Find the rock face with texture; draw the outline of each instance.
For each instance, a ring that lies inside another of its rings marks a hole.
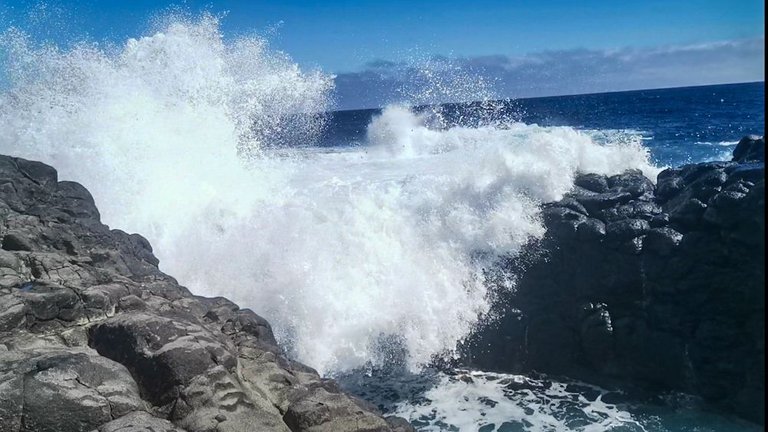
[[[765,224],[764,139],[746,136],[734,151],[734,161],[693,164],[660,172],[656,184],[634,170],[610,178],[587,173],[576,178],[576,188],[561,201],[546,205],[542,215],[549,232],[530,255],[504,264],[519,276],[515,293],[503,299],[504,318],[476,335],[467,347],[467,363],[484,368],[517,372],[534,370],[597,382],[637,386],[652,390],[677,390],[699,395],[713,404],[759,423],[764,423]]]
[[[313,369],[284,357],[276,342],[269,323],[248,309],[242,309],[226,299],[197,297],[159,270],[149,242],[141,236],[110,229],[101,223],[91,194],[78,183],[58,181],[56,169],[41,163],[0,155],[0,432],[39,431],[63,432],[260,431],[409,431],[397,418],[384,419],[372,407],[342,392],[334,382],[320,377]]]

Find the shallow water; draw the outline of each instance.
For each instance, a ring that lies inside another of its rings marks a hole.
[[[419,431],[546,432],[564,431],[665,432],[755,432],[763,429],[758,426],[709,409],[697,398],[680,394],[669,394],[652,397],[631,396],[619,391],[611,391],[584,383],[540,375],[533,377],[457,369],[444,372],[428,369],[416,374],[400,369],[386,371],[378,370],[358,371],[336,377],[345,389],[376,404],[382,411],[408,418]]]

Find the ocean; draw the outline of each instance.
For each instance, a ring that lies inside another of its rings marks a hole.
[[[627,91],[610,93],[500,100],[495,103],[490,114],[477,104],[445,104],[439,108],[452,124],[475,124],[485,116],[544,126],[566,126],[593,133],[596,138],[606,142],[623,137],[639,138],[650,151],[653,163],[659,166],[675,166],[703,161],[729,159],[732,151],[740,138],[748,134],[763,135],[765,124],[765,89],[763,82],[679,88]],[[327,146],[362,145],[365,141],[366,128],[373,116],[380,114],[378,109],[331,112],[328,127],[318,145]],[[435,108],[422,106],[422,111]]]
[[[524,253],[528,242],[545,234],[539,211],[543,203],[559,199],[572,188],[576,173],[591,172],[610,175],[637,168],[651,178],[666,166],[726,158],[743,134],[764,132],[764,83],[743,84],[517,100],[485,98],[481,102],[412,107],[408,100],[376,110],[333,112],[333,77],[318,71],[304,71],[260,37],[225,40],[214,17],[171,21],[158,31],[111,46],[80,44],[61,50],[39,45],[20,31],[5,32],[0,40],[5,87],[0,95],[0,152],[55,165],[62,180],[76,180],[91,190],[106,225],[144,235],[152,244],[161,268],[199,295],[223,295],[269,319],[286,354],[340,380],[347,389],[386,410],[409,418],[420,430],[503,431],[757,431],[752,425],[704,409],[693,397],[667,394],[651,402],[627,400],[618,393],[547,377],[522,377],[479,371],[437,371],[431,368],[435,359],[454,357],[457,344],[484,322],[494,290],[512,288],[484,283],[483,269],[500,257]],[[528,390],[512,391],[522,379]]]

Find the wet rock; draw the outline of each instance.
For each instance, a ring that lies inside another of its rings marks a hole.
[[[714,161],[712,162],[707,162],[685,165],[679,169],[680,174],[687,185],[692,184],[713,171],[722,170],[726,172],[738,166],[738,164],[733,162]]]
[[[706,204],[698,199],[694,198],[681,202],[677,205],[670,208],[669,213],[670,221],[682,227],[689,229],[697,226],[701,219],[707,208]]]
[[[542,214],[548,233],[535,247],[534,259],[507,262],[508,270],[517,276],[514,295],[507,296],[493,310],[501,316],[496,326],[483,329],[467,343],[466,363],[476,367],[518,373],[535,371],[562,375],[589,382],[607,382],[650,392],[675,391],[696,394],[713,405],[759,423],[764,423],[765,213],[764,140],[750,136],[741,141],[732,161],[691,164],[659,173],[655,187],[636,170],[611,177],[579,174],[574,188],[562,202],[548,204]]]
[[[589,218],[579,225],[577,229],[578,237],[583,240],[592,240],[599,239],[606,235],[606,227],[605,223],[598,219],[593,218]]]
[[[567,197],[556,203],[556,207],[563,207],[583,215],[588,215],[586,208],[580,203],[574,199]]]
[[[579,226],[588,218],[582,214],[564,207],[552,207],[544,210],[542,214],[543,218],[548,224],[553,233],[563,236],[573,236],[577,231]]]
[[[25,177],[38,185],[48,188],[56,188],[58,181],[57,171],[52,167],[40,162],[21,159],[15,159],[14,161],[19,172]]]
[[[67,207],[62,211],[76,218],[89,218],[99,222],[100,214],[96,206],[93,198],[89,191],[83,186],[78,183],[69,181],[63,181],[58,183],[58,190],[64,198],[68,200]]]
[[[765,173],[765,168],[764,163],[751,163],[749,164],[741,164],[737,166],[729,172],[728,182],[748,182],[755,183],[764,179]]]
[[[591,214],[595,214],[603,209],[615,206],[615,205],[629,202],[632,198],[632,194],[628,192],[619,191],[615,192],[610,192],[587,194],[574,195],[573,198],[581,204]]]
[[[598,368],[604,368],[607,363],[611,361],[613,354],[614,347],[613,334],[613,328],[609,311],[607,305],[603,303],[589,303],[582,307],[582,317],[579,331],[580,333],[581,344],[587,361]]]
[[[654,228],[647,231],[644,241],[644,249],[646,252],[656,254],[662,256],[667,256],[672,254],[683,238],[683,235],[671,228],[665,227],[663,228]]]
[[[89,192],[76,182],[58,182],[56,170],[44,164],[0,155],[0,375],[0,432],[13,431],[185,432],[298,431],[412,431],[393,419],[389,424],[373,408],[340,391],[333,381],[322,379],[314,369],[284,357],[268,322],[253,312],[222,298],[207,299],[195,295],[158,269],[158,262],[147,239],[139,235],[111,229],[99,222],[99,213]]]
[[[350,399],[337,394],[331,393],[319,386],[301,397],[290,406],[284,417],[285,423],[289,426],[291,431],[331,432],[358,431],[386,431],[391,430],[387,422],[381,418],[362,409]]]
[[[668,169],[659,173],[656,188],[656,197],[663,202],[668,200],[675,196],[685,187],[685,183],[683,179],[680,175],[680,171],[678,170]]]
[[[158,418],[142,411],[134,412],[104,424],[98,428],[98,432],[186,432],[182,429],[178,428],[167,420]]]
[[[3,250],[12,251],[32,251],[34,248],[33,244],[30,240],[25,234],[17,232],[9,232],[3,236],[1,245]]]
[[[558,315],[549,317],[537,316],[531,320],[527,327],[528,342],[527,347],[527,361],[536,370],[547,371],[554,374],[566,373],[571,368],[577,354],[578,346],[577,331]],[[551,344],[552,340],[557,340],[558,344]]]
[[[631,201],[630,203],[609,208],[601,211],[599,217],[603,220],[610,222],[631,218],[642,219],[647,221],[651,221],[662,213],[662,208],[655,203],[646,201]]]
[[[59,351],[14,351],[0,353],[0,370],[5,378],[12,377],[0,385],[7,388],[8,402],[0,403],[0,416],[10,422],[5,424],[23,425],[23,429],[0,429],[6,430],[65,431],[89,431],[115,418],[139,409],[143,404],[139,396],[138,388],[128,372],[123,366],[85,350]]]
[[[392,432],[415,432],[415,429],[408,421],[401,417],[393,416],[389,416],[384,419],[392,430]]]
[[[181,324],[171,319],[145,314],[121,314],[90,328],[90,345],[102,355],[127,366],[140,385],[145,396],[156,405],[162,406],[172,402],[178,397],[180,387],[188,385],[193,378],[221,364],[233,368],[237,363],[222,343],[202,327],[191,323]]]
[[[627,219],[610,223],[606,227],[606,235],[609,239],[614,241],[629,240],[643,235],[650,230],[650,225],[647,221],[640,219]]]
[[[765,144],[764,137],[760,137],[755,135],[750,135],[741,139],[734,150],[733,155],[733,161],[742,163],[747,162],[765,162]]]
[[[608,186],[612,191],[629,193],[633,198],[638,198],[647,195],[653,194],[654,190],[654,186],[650,179],[646,178],[640,170],[628,170],[623,173],[608,178]]]
[[[592,173],[584,173],[576,176],[574,183],[575,185],[583,188],[589,191],[597,193],[602,193],[608,191],[609,187],[607,177],[605,176]]]
[[[26,305],[26,310],[31,315],[30,320],[30,324],[36,321],[45,321],[58,318],[64,321],[72,321],[82,315],[82,304],[77,293],[73,290],[57,284],[32,282],[14,294],[19,299]]]

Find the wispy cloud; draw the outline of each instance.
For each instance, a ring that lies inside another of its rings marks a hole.
[[[678,46],[608,50],[581,49],[539,52],[517,57],[501,55],[455,58],[433,57],[426,66],[422,63],[408,63],[377,60],[367,63],[362,71],[338,74],[336,81],[339,107],[343,109],[380,106],[390,102],[403,101],[422,103],[472,98],[469,89],[483,87],[482,92],[487,92],[489,87],[497,97],[526,97],[710,84],[764,80],[765,39],[761,36],[757,38]],[[475,80],[461,91],[451,95],[450,89],[455,88],[460,80]],[[418,90],[419,86],[439,86],[441,79],[451,83],[436,91]],[[432,100],[419,100],[419,95],[426,95]]]

